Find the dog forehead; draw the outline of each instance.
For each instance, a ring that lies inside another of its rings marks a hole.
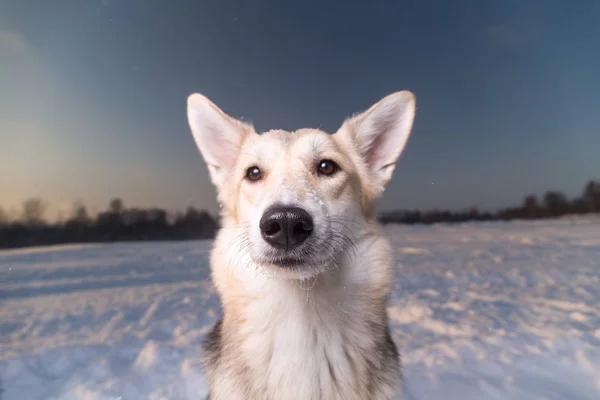
[[[245,142],[244,147],[244,153],[260,159],[273,159],[285,154],[286,158],[293,157],[305,157],[309,155],[315,155],[325,151],[335,150],[335,143],[330,134],[317,129],[301,129],[292,132],[281,130],[271,130],[260,134],[254,135]]]
[[[295,139],[291,146],[296,150],[313,153],[314,154],[335,148],[333,139],[331,135],[318,129],[302,129],[294,132]]]

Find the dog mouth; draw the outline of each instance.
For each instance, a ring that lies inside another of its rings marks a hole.
[[[279,267],[286,268],[298,267],[307,264],[306,261],[299,258],[291,257],[279,257],[281,258],[276,258],[272,260],[271,261],[272,264]]]
[[[341,247],[334,249],[327,245],[321,245],[317,243],[307,243],[299,247],[291,250],[271,249],[263,249],[257,254],[255,259],[257,263],[263,265],[268,272],[285,279],[304,279],[318,275],[335,267],[340,253],[344,249]]]
[[[330,266],[329,264],[335,263],[339,255],[346,247],[342,240],[333,240],[339,246],[333,246],[326,241],[328,240],[320,241],[312,238],[294,248],[288,249],[275,248],[271,246],[261,248],[256,256],[256,260],[260,263],[269,265],[273,268],[291,271],[313,271],[326,269]]]
[[[260,252],[257,256],[257,261],[263,264],[269,265],[273,268],[287,270],[295,270],[312,269],[319,260],[318,253],[315,253],[313,248],[304,245],[299,248],[291,250],[272,249],[267,249]]]

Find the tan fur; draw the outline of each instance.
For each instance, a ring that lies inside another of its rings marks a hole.
[[[210,383],[211,399],[220,400],[250,399],[391,399],[401,394],[402,383],[399,357],[389,335],[386,303],[391,284],[393,262],[389,243],[381,233],[375,218],[374,201],[381,195],[410,131],[414,114],[414,97],[408,92],[399,92],[386,98],[363,113],[345,122],[336,134],[331,135],[316,129],[302,129],[292,133],[277,129],[258,135],[251,126],[240,122],[225,114],[199,93],[189,97],[188,118],[197,143],[207,163],[222,206],[221,225],[211,255],[212,277],[223,306],[223,319],[206,344],[206,371]],[[276,203],[302,206],[314,219],[312,250],[306,257],[306,265],[289,269],[274,265],[266,255],[269,250],[258,229],[258,222],[266,209]],[[325,177],[316,173],[316,165],[323,159],[333,159],[341,169],[336,175]],[[246,168],[257,165],[264,177],[256,183],[244,179]],[[389,129],[382,133],[373,129]]]

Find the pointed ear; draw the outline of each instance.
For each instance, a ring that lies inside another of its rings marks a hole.
[[[228,115],[207,98],[199,93],[194,93],[187,98],[187,112],[188,120],[195,142],[201,153],[207,165],[213,183],[219,190],[235,167],[241,145],[248,132],[254,129],[250,126]]]
[[[385,185],[391,178],[397,161],[406,144],[412,128],[416,106],[415,96],[409,91],[400,91],[387,96],[367,110],[346,120],[338,132],[353,144],[363,162],[368,174],[375,186],[375,196],[381,194]]]

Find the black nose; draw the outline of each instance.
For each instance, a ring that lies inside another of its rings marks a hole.
[[[313,230],[313,221],[309,214],[303,209],[295,207],[284,207],[279,206],[269,208],[262,217],[259,224],[263,237],[268,243],[277,248],[288,249],[294,248],[304,242],[311,234]]]

